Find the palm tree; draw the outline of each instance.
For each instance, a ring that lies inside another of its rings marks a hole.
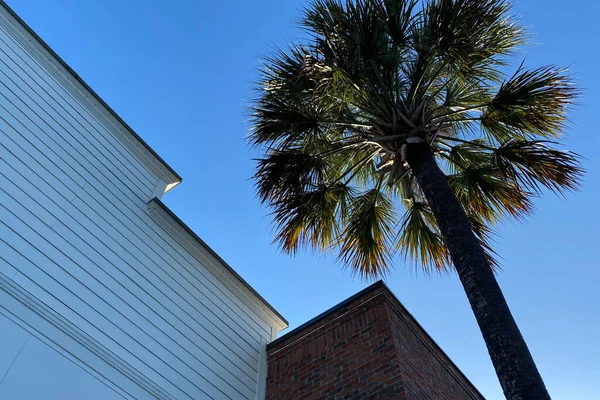
[[[463,285],[507,399],[550,399],[548,392],[495,278],[496,260],[489,240],[495,226],[508,218],[521,218],[532,212],[532,199],[546,188],[558,193],[577,188],[582,172],[577,155],[557,149],[556,141],[563,134],[568,110],[578,93],[564,70],[551,66],[528,70],[522,63],[513,74],[507,73],[509,58],[527,37],[506,0],[314,0],[303,13],[302,24],[309,36],[305,42],[274,51],[265,61],[253,106],[253,129],[249,140],[265,154],[258,162],[255,176],[259,198],[273,209],[277,243],[290,254],[303,247],[336,251],[342,263],[365,277],[386,276],[395,254],[418,261],[426,271],[447,270],[453,265]]]

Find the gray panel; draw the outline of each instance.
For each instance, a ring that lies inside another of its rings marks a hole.
[[[23,347],[30,334],[27,332],[5,316],[0,314],[0,384],[7,373],[10,367]]]
[[[122,400],[123,397],[81,368],[36,338],[32,336],[26,344],[0,386],[0,399],[23,400],[79,400],[83,399],[90,400]]]

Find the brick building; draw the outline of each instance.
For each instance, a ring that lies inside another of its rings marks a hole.
[[[330,399],[382,399],[429,400],[433,399],[456,400],[482,399],[484,398],[382,282],[378,282],[268,345],[267,350],[268,369],[266,398],[270,400],[289,399],[321,400]]]

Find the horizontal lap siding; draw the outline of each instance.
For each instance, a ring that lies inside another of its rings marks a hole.
[[[149,216],[146,204],[156,180],[85,108],[4,29],[0,29],[0,270],[132,366],[178,398],[255,398],[262,342],[270,340],[272,329]]]
[[[113,173],[113,178],[125,180],[128,184],[145,192],[152,191],[155,180],[141,164],[119,144],[105,127],[77,102],[73,95],[62,86],[4,30],[0,30],[0,66],[10,82],[16,84],[19,89],[25,92],[35,93],[38,97],[38,103],[42,105],[47,113],[55,120],[57,124],[68,132],[73,131],[84,134],[73,138],[94,149],[93,155]]]

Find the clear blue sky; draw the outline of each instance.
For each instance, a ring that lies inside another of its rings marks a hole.
[[[272,44],[282,44],[301,35],[295,23],[302,1],[284,0],[161,1],[157,0],[8,0],[8,2],[184,179],[183,184],[164,197],[164,201],[288,319],[293,328],[363,288],[367,284],[336,265],[332,257],[306,253],[291,259],[272,246],[268,213],[255,199],[250,180],[255,153],[244,141],[248,131],[246,108],[251,98],[251,85],[259,60]],[[537,202],[538,211],[528,222],[508,224],[501,229],[496,249],[503,257],[504,272],[497,277],[554,399],[600,399],[600,307],[598,283],[600,279],[599,234],[600,214],[597,203],[600,196],[599,126],[600,88],[598,48],[600,4],[594,0],[565,1],[516,0],[516,10],[533,33],[533,44],[522,51],[528,66],[573,64],[572,71],[584,92],[579,109],[575,113],[567,147],[584,155],[587,174],[582,191],[562,199],[549,195]],[[465,295],[455,275],[426,277],[398,260],[396,271],[387,281],[393,292],[489,400],[502,399],[501,391]]]

